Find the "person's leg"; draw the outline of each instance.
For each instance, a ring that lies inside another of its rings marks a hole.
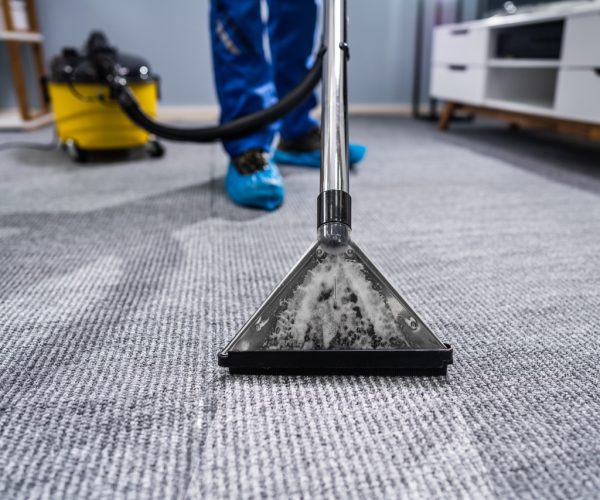
[[[314,60],[313,56],[317,25],[318,9],[320,5],[320,0],[268,0],[269,15],[268,28],[271,52],[274,71],[274,78],[278,94],[280,98],[288,94],[306,75]],[[311,96],[284,118],[281,122],[280,134],[284,140],[293,140],[303,136],[318,125],[318,121],[310,116],[310,112],[317,104],[316,92],[313,92]]]
[[[263,47],[264,24],[261,18],[260,0],[211,0],[210,23],[214,71],[217,94],[221,107],[221,124],[268,107],[276,102],[277,95],[271,66],[266,59]],[[277,127],[276,123],[243,138],[224,142],[224,146],[231,159],[225,181],[226,190],[231,199],[238,204],[273,210],[282,204],[284,196],[283,179],[270,157],[272,143]]]
[[[271,65],[266,59],[263,47],[264,24],[261,18],[260,0],[211,0],[210,24],[214,74],[217,93],[221,108],[221,123],[225,123],[237,118],[260,110],[270,106],[277,101],[277,94]],[[266,152],[270,148],[277,126],[271,125],[245,138],[225,142],[224,146],[229,155],[234,157],[251,148],[263,148]]]
[[[318,15],[321,8],[321,0],[268,0],[269,10],[269,20],[268,25],[275,79],[278,95],[282,97],[287,94],[303,79],[314,62],[315,40],[319,39],[320,30],[317,24]],[[281,139],[274,154],[275,161],[283,164],[309,166],[319,168],[321,161],[320,147],[321,133],[318,120],[311,116],[310,112],[317,104],[316,92],[313,92],[311,96],[282,120],[280,129]],[[367,150],[363,145],[349,144],[349,164],[354,165],[362,160]]]

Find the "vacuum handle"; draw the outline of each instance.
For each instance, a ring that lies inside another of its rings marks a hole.
[[[320,189],[321,193],[332,190],[349,192],[349,162],[348,139],[347,104],[347,61],[349,54],[347,39],[347,27],[346,0],[325,0],[324,43],[327,49],[324,60],[322,84],[322,129]]]
[[[347,27],[346,0],[325,0],[324,44],[327,50],[325,54],[322,83],[322,121],[320,191],[317,202],[317,225],[319,242],[327,248],[343,248],[349,243],[351,223],[351,198],[349,192],[349,161],[347,103],[347,61],[349,54],[347,39]]]

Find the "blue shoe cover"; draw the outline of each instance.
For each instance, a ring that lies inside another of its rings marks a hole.
[[[366,155],[367,147],[363,145],[359,144],[352,144],[352,142],[349,146],[349,158],[350,166],[356,165],[362,161]]]
[[[226,192],[235,203],[240,205],[259,208],[270,211],[274,210],[281,206],[284,200],[285,192],[283,183],[283,179],[276,165],[271,160],[268,166],[263,170],[254,173],[249,175],[241,175],[231,161],[225,178]]]
[[[308,152],[299,152],[285,151],[277,149],[274,154],[273,158],[276,163],[287,165],[295,165],[312,167],[316,168],[320,168],[321,158],[321,154],[320,150],[316,150]],[[353,166],[363,160],[367,150],[366,146],[358,144],[349,144],[349,156],[350,166]]]

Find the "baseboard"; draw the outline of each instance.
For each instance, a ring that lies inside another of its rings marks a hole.
[[[158,112],[158,119],[166,121],[199,122],[207,122],[214,123],[218,120],[220,113],[218,106],[210,105],[192,105],[170,106],[159,105]]]
[[[208,122],[213,123],[217,121],[220,113],[218,106],[208,105],[204,106],[200,105],[164,106],[159,106],[158,117],[160,120],[171,121],[194,122]],[[350,115],[355,116],[406,116],[411,114],[411,107],[407,104],[388,103],[390,104],[350,104],[348,110]],[[320,115],[320,109],[316,108],[313,113],[316,117]]]
[[[158,112],[158,119],[167,122],[214,123],[218,121],[220,113],[219,107],[214,105],[182,105],[168,106],[159,105]],[[389,104],[349,104],[349,114],[353,116],[408,116],[411,112],[410,105],[391,103]],[[17,119],[17,109],[0,110],[0,129],[25,129],[36,128],[52,121],[52,116],[48,115],[40,120],[34,120],[26,124]],[[320,118],[320,108],[318,106],[312,113],[315,117]]]
[[[214,123],[218,121],[220,113],[219,107],[214,105],[183,105],[167,106],[159,105],[158,112],[158,119],[167,122]],[[412,108],[406,104],[389,103],[391,104],[349,104],[349,112],[350,116],[409,116]],[[52,121],[51,114],[40,120],[34,120],[30,123],[24,124],[16,118],[17,114],[16,108],[0,112],[0,129],[28,129],[38,127]],[[320,117],[320,106],[311,113],[316,117]]]
[[[367,103],[363,104],[358,103],[354,104],[350,104],[348,108],[349,115],[360,116],[407,116],[411,114],[411,106],[408,104],[397,103],[369,104]]]

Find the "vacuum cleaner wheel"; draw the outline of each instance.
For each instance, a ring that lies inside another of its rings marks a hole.
[[[149,156],[155,158],[159,158],[163,157],[165,153],[165,149],[163,145],[158,140],[154,139],[149,141],[146,145],[146,150]]]
[[[80,148],[77,142],[73,139],[69,139],[64,142],[64,147],[68,154],[71,159],[75,162],[80,163],[84,163],[88,161],[88,155],[86,151]]]

